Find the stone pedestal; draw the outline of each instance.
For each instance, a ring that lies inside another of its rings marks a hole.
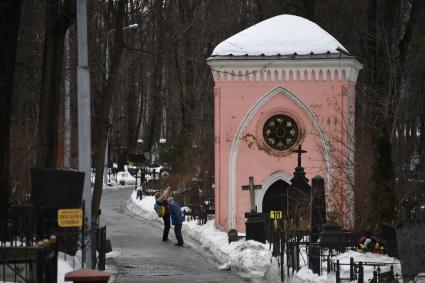
[[[266,225],[263,214],[259,213],[246,213],[245,216],[247,219],[246,223],[245,221],[246,229],[246,239],[249,240],[254,240],[260,242],[265,243],[266,239]]]
[[[322,227],[326,221],[326,213],[325,188],[324,179],[320,176],[316,176],[312,178],[312,201],[311,214],[310,225],[312,233],[312,242],[316,242],[318,239],[318,232],[322,231]]]
[[[341,226],[335,223],[327,223],[322,226],[322,231],[320,234],[320,244],[322,247],[326,247],[332,249],[339,249],[342,247],[343,241],[343,234],[341,231]]]

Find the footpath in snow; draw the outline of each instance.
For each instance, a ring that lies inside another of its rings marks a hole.
[[[197,221],[188,221],[184,222],[182,232],[189,245],[198,251],[207,253],[210,256],[219,264],[219,268],[225,270],[232,270],[239,273],[243,273],[246,277],[253,278],[260,278],[264,279],[268,282],[280,282],[279,258],[273,257],[268,244],[264,244],[251,240],[242,240],[228,244],[228,238],[227,233],[216,228],[213,221],[209,220],[205,225],[199,226]],[[394,263],[394,273],[401,274],[400,264],[398,259],[379,254],[367,253],[361,253],[354,251],[349,251],[334,258],[343,264],[349,264],[350,258],[354,258],[355,262]],[[153,207],[155,201],[153,196],[144,196],[142,200],[136,198],[136,193],[134,190],[128,202],[127,207],[134,213],[148,220],[155,221],[162,224],[162,218],[158,217],[154,211]],[[288,282],[317,282],[324,283],[336,282],[334,273],[325,273],[320,276],[312,272],[306,265],[306,255],[301,256],[300,264],[302,267]],[[373,267],[364,266],[364,282],[368,282],[373,276]],[[349,277],[349,265],[341,265],[341,277]],[[388,271],[390,267],[382,267],[382,272]]]

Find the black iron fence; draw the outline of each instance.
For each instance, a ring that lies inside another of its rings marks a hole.
[[[29,282],[36,283],[43,282],[47,283],[56,282],[57,272],[58,253],[63,252],[64,261],[71,261],[74,269],[80,267],[84,268],[85,256],[92,256],[95,263],[99,270],[105,270],[106,253],[111,251],[110,243],[106,238],[106,226],[92,225],[91,229],[87,228],[86,221],[83,221],[83,226],[74,228],[62,228],[58,226],[57,219],[57,208],[51,207],[34,208],[33,206],[27,205],[23,206],[10,206],[8,214],[8,221],[0,223],[0,282]],[[86,255],[84,252],[89,244],[89,250],[93,251],[91,255]],[[78,251],[81,251],[82,258],[75,260],[76,255]],[[80,266],[75,266],[76,261]]]
[[[338,260],[328,260],[327,265],[327,272],[335,272],[336,283],[339,283],[343,281],[355,281],[359,283],[365,282],[365,270],[366,267],[371,267],[373,270],[373,277],[367,280],[366,282],[377,283],[395,283],[402,282],[402,276],[394,272],[394,266],[400,264],[396,263],[372,262],[355,262],[353,258],[350,258],[350,263],[342,263]],[[349,266],[349,276],[343,278],[341,270],[345,266]],[[389,267],[389,270],[383,271],[384,267]],[[418,278],[418,276],[413,276]]]
[[[25,242],[19,242],[19,246],[15,246],[18,242],[7,243],[2,241],[2,245],[0,248],[0,282],[14,282],[37,283],[57,283],[57,268],[58,252],[57,248],[56,237],[52,236],[49,240],[46,239],[37,243],[32,246],[27,246]]]
[[[350,240],[355,238],[351,235],[345,235],[345,240],[339,243],[332,244],[331,247],[325,246],[320,242],[310,242],[310,239],[318,237],[318,235],[313,235],[309,233],[301,233],[290,236],[286,235],[286,241],[284,235],[279,232],[274,238],[274,246],[277,245],[278,249],[274,247],[273,252],[274,255],[280,255],[281,280],[284,281],[284,272],[289,277],[293,276],[299,270],[301,265],[307,266],[315,273],[320,275],[324,271],[328,273],[335,273],[336,283],[352,281],[361,283],[365,282],[365,267],[373,268],[373,278],[368,282],[383,283],[402,282],[402,276],[394,272],[394,266],[400,263],[370,262],[355,262],[354,258],[350,258],[349,263],[343,263],[339,260],[334,258],[339,254],[354,249],[356,243]],[[286,256],[286,266],[284,266],[283,256]]]

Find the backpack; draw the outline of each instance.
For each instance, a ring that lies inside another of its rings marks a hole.
[[[155,203],[154,205],[154,209],[158,216],[159,217],[163,217],[165,214],[165,207],[158,203]]]

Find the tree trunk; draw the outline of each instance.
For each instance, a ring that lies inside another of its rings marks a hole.
[[[42,80],[40,104],[39,124],[38,133],[37,161],[36,163],[38,168],[53,168],[57,167],[58,139],[59,105],[61,89],[62,70],[64,46],[64,40],[66,32],[71,23],[70,15],[75,15],[75,6],[71,6],[73,1],[67,1],[64,7],[60,7],[60,2],[56,0],[48,0],[45,5],[46,9],[45,36],[42,73]]]
[[[302,5],[303,3],[303,16],[312,21],[314,21],[315,17],[315,0],[303,0]]]
[[[159,136],[159,131],[161,124],[162,91],[163,69],[163,65],[162,54],[158,53],[153,54],[152,63],[152,73],[151,88],[148,105],[149,105],[148,117],[144,133],[143,152],[151,152],[152,148]],[[162,16],[162,1],[155,1],[153,9],[153,42],[154,50],[162,50],[164,45],[164,24]]]
[[[11,111],[11,104],[14,88],[13,88],[15,68],[15,62],[18,36],[19,32],[20,13],[21,1],[15,0],[0,1],[0,131],[2,136],[0,140],[0,225],[7,217],[7,213],[9,194],[9,159],[10,137]]]
[[[120,0],[117,5],[118,5],[117,9],[114,11],[115,25],[114,41],[111,58],[110,62],[111,62],[107,81],[104,89],[104,93],[97,124],[99,127],[98,131],[99,133],[98,137],[97,150],[95,159],[96,169],[95,181],[92,200],[92,214],[94,218],[93,220],[97,222],[98,213],[102,196],[103,182],[103,174],[105,158],[105,149],[110,125],[109,116],[113,94],[114,94],[118,75],[119,67],[121,61],[123,46],[123,31],[122,31],[125,8],[127,0]]]

